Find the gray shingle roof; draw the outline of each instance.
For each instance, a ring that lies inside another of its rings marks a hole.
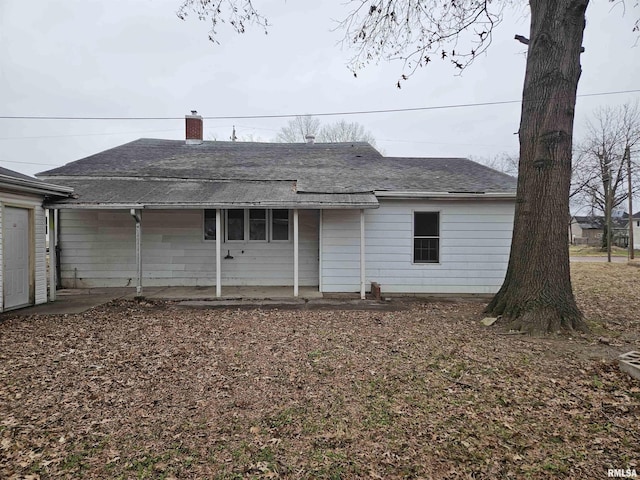
[[[246,208],[251,207],[274,208],[323,207],[336,208],[366,208],[379,206],[376,197],[369,193],[342,193],[338,194],[296,193],[295,181],[222,181],[200,180],[110,178],[107,182],[101,178],[82,177],[76,178],[68,177],[64,181],[74,188],[75,197],[54,202],[58,205],[76,206],[90,204],[95,208],[119,205],[123,208],[134,208],[138,206],[150,206],[158,208],[170,208],[178,206],[182,208]]]
[[[99,202],[101,193],[111,189],[121,198],[128,194],[122,185],[114,182],[118,178],[173,179],[255,181],[265,182],[280,181],[295,181],[296,193],[339,194],[357,194],[376,191],[515,193],[516,182],[514,178],[463,158],[412,158],[384,157],[368,143],[327,143],[305,144],[206,141],[199,145],[188,145],[182,140],[140,139],[39,174],[43,178],[73,186],[82,200]],[[81,186],[84,181],[77,177],[94,178],[89,189]],[[176,186],[174,193],[185,192],[183,186]],[[198,194],[205,199],[208,185]],[[270,187],[263,186],[259,192],[265,194]],[[189,201],[189,195],[175,198]],[[243,189],[250,199],[256,196]]]
[[[8,177],[12,177],[17,179],[35,181],[33,182],[39,181],[33,177],[28,176],[18,172],[2,167],[0,167],[0,175],[4,175]]]
[[[572,220],[573,223],[577,223],[581,229],[586,230],[601,230],[605,228],[606,220],[604,216],[574,216]],[[611,219],[613,228],[618,229],[625,228],[625,226],[628,222],[628,218],[618,217],[614,217]]]

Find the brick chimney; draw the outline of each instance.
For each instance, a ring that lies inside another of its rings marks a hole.
[[[202,116],[198,115],[196,110],[192,110],[190,115],[185,116],[186,144],[189,145],[198,145],[203,143],[203,121]]]

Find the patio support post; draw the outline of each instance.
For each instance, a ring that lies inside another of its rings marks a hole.
[[[221,233],[221,211],[218,207],[216,210],[216,297],[221,297]]]
[[[56,301],[56,286],[57,274],[56,270],[57,264],[56,252],[57,240],[57,223],[56,225],[57,210],[49,209],[49,278],[49,301]]]
[[[319,292],[323,292],[323,276],[322,272],[323,264],[323,211],[324,210],[320,209],[319,216],[319,253],[318,257],[319,267]]]
[[[361,208],[360,213],[360,296],[361,300],[365,300],[365,210]]]
[[[136,243],[136,255],[137,277],[136,293],[136,297],[142,297],[142,268],[141,245],[141,219],[140,210],[135,209],[131,209],[130,212],[135,221]]]
[[[299,247],[298,243],[299,231],[299,226],[298,209],[294,209],[293,213],[294,241],[294,297],[298,297],[299,293]]]

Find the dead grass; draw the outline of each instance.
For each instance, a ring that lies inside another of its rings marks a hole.
[[[619,352],[639,348],[638,301],[640,269],[618,264],[573,264],[577,299],[597,332],[590,336],[536,339],[498,334],[494,328],[481,327],[482,305],[471,303],[413,303],[408,310],[385,312],[358,311],[196,310],[169,304],[114,303],[80,315],[7,317],[0,324],[0,478],[337,478],[606,478],[606,468],[639,468],[640,383],[619,371],[613,359]]]
[[[576,245],[569,245],[569,251],[571,256],[607,256],[607,251],[598,246]],[[612,256],[619,257],[628,257],[628,249],[615,246],[612,246]],[[633,250],[636,257],[640,255],[640,250]]]

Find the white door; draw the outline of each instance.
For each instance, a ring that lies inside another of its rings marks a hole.
[[[4,276],[4,308],[6,309],[29,304],[29,218],[29,210],[21,208],[5,207],[4,212],[3,232],[4,240]]]

